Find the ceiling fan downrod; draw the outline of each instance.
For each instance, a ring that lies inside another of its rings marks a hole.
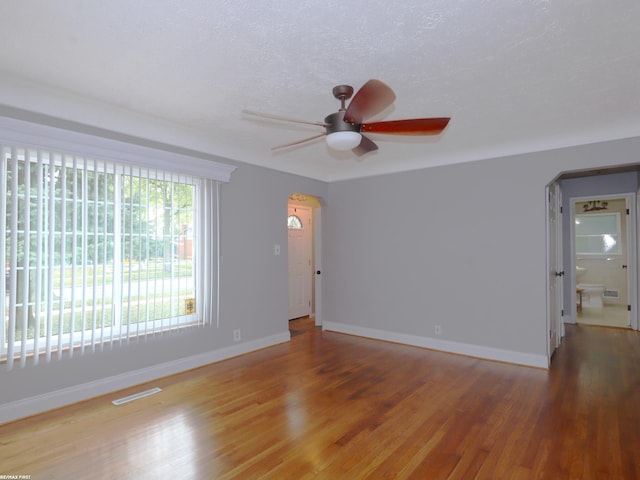
[[[324,120],[327,125],[326,130],[327,134],[330,134],[338,132],[359,132],[359,126],[357,126],[353,123],[345,121],[344,118],[346,110],[346,101],[352,97],[354,90],[352,86],[346,85],[338,85],[333,88],[332,92],[335,98],[341,102],[341,106],[338,112],[328,115]]]
[[[346,111],[345,101],[352,97],[354,90],[352,86],[346,85],[339,85],[334,87],[332,91],[333,94],[336,99],[340,100],[341,104],[340,111]]]

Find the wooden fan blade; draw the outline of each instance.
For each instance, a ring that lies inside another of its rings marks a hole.
[[[241,112],[250,115],[270,119],[289,122],[319,126],[324,127],[328,126],[322,122],[313,122],[302,120],[285,117],[281,116],[258,112],[246,109]]]
[[[378,146],[372,141],[368,138],[361,134],[361,141],[359,145],[352,150],[357,156],[361,156],[371,151],[374,151],[378,149]]]
[[[362,124],[361,129],[362,132],[403,135],[436,135],[441,133],[449,123],[450,118],[445,117],[433,118],[411,119],[377,122],[366,124]]]
[[[344,120],[349,123],[360,124],[365,120],[379,113],[393,103],[396,97],[392,89],[387,85],[379,80],[371,79],[360,88],[351,101],[344,115]]]
[[[272,150],[284,149],[285,148],[297,145],[314,140],[321,137],[326,136],[326,132],[307,138],[297,141],[277,146],[273,147],[272,146]]]

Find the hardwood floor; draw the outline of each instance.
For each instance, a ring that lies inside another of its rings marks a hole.
[[[270,478],[275,479],[502,479],[640,479],[640,338],[637,331],[567,324],[567,336],[549,371],[486,361],[312,329],[283,344],[0,427],[0,475],[31,475],[31,479],[148,479],[169,478],[192,479]],[[116,407],[111,400],[155,387],[164,389],[160,393]]]
[[[317,327],[315,324],[315,317],[306,316],[304,317],[297,318],[289,321],[289,330],[292,337],[295,336],[304,334],[314,330],[320,331],[322,327]]]

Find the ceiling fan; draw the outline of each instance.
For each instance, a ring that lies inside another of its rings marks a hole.
[[[372,78],[359,89],[347,107],[344,103],[352,97],[354,90],[352,86],[346,85],[340,85],[333,88],[333,94],[336,99],[340,100],[341,106],[338,112],[328,115],[323,122],[314,122],[295,119],[248,110],[242,111],[249,115],[271,119],[325,127],[325,132],[314,136],[290,143],[273,147],[272,150],[281,149],[309,142],[318,138],[325,136],[329,147],[336,150],[346,151],[351,150],[359,156],[378,149],[377,145],[363,134],[367,132],[381,134],[406,135],[420,136],[427,135],[439,135],[451,120],[447,117],[394,120],[366,123],[368,119],[379,113],[392,104],[396,97],[392,89],[384,83]]]

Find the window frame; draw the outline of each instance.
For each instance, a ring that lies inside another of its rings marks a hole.
[[[84,198],[79,201],[80,208],[85,209],[87,204],[106,205],[112,202],[113,226],[114,230],[109,236],[113,237],[113,249],[111,263],[113,268],[111,281],[101,283],[100,288],[111,287],[111,302],[99,304],[101,310],[111,310],[108,319],[110,325],[93,327],[91,323],[86,324],[87,328],[49,335],[41,331],[33,332],[38,335],[38,343],[35,338],[28,339],[25,345],[26,355],[33,355],[37,342],[41,351],[45,342],[58,346],[51,351],[85,348],[93,344],[84,339],[92,337],[101,339],[99,343],[121,342],[123,338],[127,339],[160,333],[191,326],[198,325],[200,321],[196,312],[174,315],[144,322],[144,327],[139,334],[132,334],[129,330],[140,322],[127,322],[119,308],[125,304],[130,308],[132,297],[125,295],[122,288],[118,288],[118,280],[125,280],[126,274],[123,269],[125,262],[124,245],[127,241],[127,235],[132,234],[123,232],[120,228],[122,224],[121,212],[129,205],[123,197],[122,192],[125,177],[139,178],[193,186],[192,203],[190,209],[193,222],[197,222],[196,207],[196,198],[200,195],[201,182],[196,178],[179,174],[171,174],[170,179],[164,178],[165,172],[154,171],[150,172],[146,169],[115,164],[111,164],[111,169],[106,168],[107,163],[94,160],[84,160],[85,166],[81,172],[96,172],[112,178],[113,186],[113,198],[90,199]],[[30,164],[30,168],[42,168],[42,175],[53,168],[74,168],[76,159],[64,154],[47,154],[47,159],[39,162],[33,157],[41,155],[36,150],[17,147],[14,152],[18,157],[17,164]],[[9,351],[23,351],[23,341],[17,338],[12,342],[13,348],[9,348],[9,339],[4,333],[7,324],[4,316],[0,321],[2,328],[0,347],[0,358],[4,360]],[[95,264],[95,259],[88,259],[84,244],[80,254],[81,258],[76,258],[74,253],[70,265],[74,272],[77,267],[84,270]],[[73,305],[82,304],[82,300],[93,285],[82,282],[79,286],[73,283],[72,288],[81,290],[79,297],[74,300],[74,294],[64,302],[71,301]],[[198,259],[194,259],[192,264],[191,283],[193,291],[188,295],[196,298],[197,272],[195,265]],[[62,212],[70,199],[56,196],[52,201]],[[67,258],[59,257],[59,264],[50,265],[51,270],[64,269],[69,265]],[[39,232],[49,232],[55,236],[62,235],[62,231],[57,229],[52,232],[48,231],[49,225],[44,222]],[[33,197],[33,192],[16,193],[15,201],[20,202],[20,198]],[[43,299],[36,311],[46,315],[47,302]],[[67,307],[59,306],[48,313],[60,315]],[[11,154],[2,153],[2,162],[12,163]],[[60,288],[48,285],[46,290],[54,294]],[[25,264],[16,263],[16,271],[24,270]],[[29,271],[37,272],[41,267],[29,265]],[[24,242],[18,231],[16,241]],[[55,249],[49,255],[59,254],[61,250]],[[76,233],[89,235],[83,228]],[[44,280],[47,271],[39,273]],[[199,224],[191,227],[199,230]],[[57,228],[64,228],[64,225],[57,225]],[[61,277],[60,281],[64,282],[66,277]],[[49,203],[48,198],[41,201]],[[64,235],[70,234],[66,229]],[[30,232],[38,234],[38,230]],[[103,269],[108,264],[103,263]],[[18,299],[20,304],[24,299]],[[62,325],[58,320],[57,325]]]
[[[205,287],[214,287],[212,294],[215,300],[212,324],[218,326],[219,308],[219,264],[216,260],[220,257],[219,232],[219,183],[229,182],[231,175],[237,167],[215,161],[212,156],[202,154],[194,156],[192,151],[97,128],[91,129],[95,134],[88,134],[75,129],[85,129],[82,125],[66,122],[63,128],[53,125],[61,121],[46,117],[47,123],[39,123],[3,116],[7,112],[0,112],[0,145],[14,145],[27,149],[40,149],[52,152],[63,152],[72,156],[97,159],[96,164],[102,161],[115,162],[123,168],[162,170],[175,174],[181,178],[194,177],[207,182],[213,181],[215,185],[213,192],[207,194],[206,203],[213,205],[213,215],[209,206],[206,210],[209,215],[215,216],[214,231],[217,252],[201,252],[204,256],[204,264],[195,266],[192,275],[196,275],[196,270],[209,267],[217,268],[217,273],[213,272]],[[200,306],[195,313],[173,316],[174,322],[165,331],[174,330],[199,314]],[[76,345],[75,338],[83,332],[62,333],[63,337],[74,337],[72,342],[65,342],[65,349],[73,350],[82,347]],[[17,339],[14,344],[14,358],[22,349],[21,340]],[[0,344],[4,350],[7,342],[3,328],[0,332]],[[30,338],[29,354],[33,355],[35,340]],[[141,335],[142,337],[154,334],[148,328]],[[0,248],[5,249],[4,235],[2,236]],[[1,280],[7,290],[5,271],[5,277]],[[120,322],[120,332],[126,326]],[[24,366],[24,353],[20,363]],[[35,364],[39,355],[34,355]],[[56,334],[55,342],[60,340]],[[154,324],[162,321],[155,319]],[[197,222],[195,213],[193,221]],[[190,232],[194,235],[198,232]]]
[[[287,220],[287,228],[290,230],[303,230],[304,226],[302,221],[299,216],[298,216],[294,214],[292,215],[288,215]],[[291,219],[296,219],[294,220],[298,223],[297,224],[293,225]]]
[[[621,246],[622,235],[621,216],[620,212],[598,212],[596,213],[578,213],[574,214],[574,222],[577,223],[578,219],[591,218],[599,217],[600,218],[607,216],[615,218],[616,227],[615,238],[617,240],[615,250],[607,252],[580,251],[578,239],[581,238],[587,238],[602,237],[607,234],[611,234],[613,232],[606,232],[590,234],[577,234],[577,228],[574,227],[575,254],[580,256],[597,257],[622,256],[624,253]]]

